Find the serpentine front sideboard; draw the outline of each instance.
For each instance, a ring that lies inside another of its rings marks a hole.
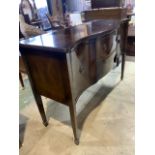
[[[57,31],[51,31],[45,34],[23,40],[20,40],[19,48],[25,64],[30,82],[36,102],[44,124],[46,127],[48,124],[41,99],[41,95],[49,98],[59,102],[69,107],[74,137],[75,144],[79,144],[79,140],[78,136],[77,131],[76,104],[78,98],[84,90],[96,82],[105,75],[112,69],[114,61],[114,57],[116,53],[117,41],[116,37],[118,28],[120,27],[120,20],[94,20],[83,24]],[[122,68],[122,79],[123,77],[124,67]],[[122,60],[125,61],[124,57]],[[122,64],[124,66],[124,61]]]

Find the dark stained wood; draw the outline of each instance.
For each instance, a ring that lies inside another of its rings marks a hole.
[[[113,65],[114,56],[116,55],[116,32],[114,32],[108,35],[103,38],[98,38],[97,43],[97,59],[96,57],[97,61],[97,80],[105,75],[112,69]]]
[[[120,26],[117,32],[117,50],[114,61],[115,59],[117,66],[118,66],[120,62],[120,55],[122,58],[122,72],[121,79],[123,79],[124,73],[125,57],[127,50],[127,39],[128,27],[128,23],[130,19],[126,17],[130,16],[129,15],[126,8],[119,7],[115,7],[113,8],[108,8],[94,9],[86,11],[85,11],[82,13],[84,22],[85,21],[89,21],[97,19],[115,19],[120,20]],[[119,49],[120,46],[121,52]]]
[[[31,67],[26,56],[26,55],[23,54],[22,56],[25,66],[29,79],[31,86],[34,97],[38,108],[40,114],[43,122],[44,126],[47,126],[48,125],[48,121],[47,121],[43,105],[41,97],[37,90],[35,86],[33,77],[32,76]],[[19,50],[22,51],[24,50]]]
[[[75,144],[78,145],[79,144],[78,129],[77,121],[76,116],[76,105],[72,102],[70,102],[69,108],[71,121],[72,127],[73,128],[74,140]]]
[[[78,125],[77,126],[76,109],[76,102],[78,98],[84,90],[96,82],[110,71],[113,65],[113,60],[116,53],[116,48],[117,44],[116,39],[116,34],[117,30],[120,26],[120,21],[114,20],[96,20],[73,27],[62,30],[55,32],[51,32],[32,38],[20,41],[20,51],[22,55],[28,74],[31,85],[36,101],[39,110],[44,124],[47,125],[47,122],[40,95],[53,99],[69,107],[74,137],[75,144],[79,144],[79,139],[77,131]]]
[[[125,61],[126,54],[127,48],[127,41],[128,27],[128,19],[127,21],[125,20],[123,21],[122,21],[120,30],[121,40],[120,45],[122,57],[122,61],[121,72],[121,80],[123,80],[124,76]]]
[[[39,112],[40,112],[43,123],[45,127],[48,126],[48,121],[47,121],[44,109],[41,97],[37,92],[38,91],[34,91],[33,89],[33,93],[38,107]]]
[[[19,56],[19,71],[23,73],[26,73],[27,72],[22,58],[23,57]]]
[[[61,102],[65,104],[70,95],[68,90],[69,86],[66,78],[64,76],[68,74],[66,66],[67,67],[65,60],[65,56],[66,55],[62,54],[64,58],[58,57],[59,56],[55,57],[50,56],[33,54],[34,55],[28,54],[27,56],[28,62],[31,67],[31,75],[34,81],[34,84],[39,94],[53,99],[59,102]]]
[[[22,75],[19,71],[19,79],[22,87],[24,88],[24,84],[22,76]]]
[[[88,40],[84,41],[73,48],[71,53],[67,54],[67,60],[71,75],[70,74],[71,80],[71,84],[73,92],[73,99],[77,101],[78,98],[85,89],[96,82],[105,75],[109,72],[113,65],[113,61],[111,60],[114,56],[115,53],[116,55],[116,46],[115,31],[111,33],[103,36],[98,37],[95,39]],[[106,61],[109,60],[111,61]]]
[[[52,32],[54,31],[49,32],[46,34],[40,35],[35,37],[20,41],[20,47],[25,47],[29,46],[29,48],[40,49],[44,48],[43,49],[50,53],[51,51],[51,49],[55,49],[55,54],[59,52],[61,52],[65,53],[70,52],[70,49],[77,44],[84,40],[89,39],[87,38],[92,39],[98,37],[113,30],[118,28],[119,21],[117,20],[97,20],[93,22],[89,22],[72,27],[56,31]]]
[[[26,75],[26,70],[23,60],[21,56],[19,56],[19,79],[22,87],[24,88],[24,84],[23,80],[22,73],[25,73]]]

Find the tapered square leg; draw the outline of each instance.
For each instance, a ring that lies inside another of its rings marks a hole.
[[[124,76],[125,62],[126,52],[127,46],[127,42],[128,28],[128,24],[129,20],[125,19],[127,20],[122,21],[121,23],[121,27],[120,31],[121,35],[121,40],[120,44],[122,57],[121,74],[121,80],[123,80]]]
[[[30,67],[26,57],[24,56],[26,55],[21,56],[23,57],[23,59],[27,72],[31,86],[35,100],[40,114],[43,122],[43,125],[46,127],[48,125],[48,121],[47,121],[43,105],[41,97],[38,93],[36,89],[35,84],[34,84],[32,76],[30,72]]]
[[[79,139],[77,131],[77,124],[76,111],[76,110],[75,106],[72,102],[69,106],[71,121],[72,126],[74,137],[74,142],[77,146],[79,143]]]
[[[22,143],[19,138],[19,149],[22,145]]]
[[[42,101],[41,96],[35,93],[34,94],[34,95],[38,109],[40,113],[43,123],[44,126],[46,127],[48,125],[48,121],[47,121],[44,109]]]
[[[125,63],[125,57],[126,57],[125,53],[123,54],[122,55],[122,59],[121,72],[121,79],[122,81],[124,77],[124,73]]]
[[[24,88],[24,84],[22,76],[22,75],[19,71],[19,78],[22,88]]]

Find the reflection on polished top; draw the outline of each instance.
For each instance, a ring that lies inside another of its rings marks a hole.
[[[96,35],[102,35],[110,32],[119,27],[119,21],[117,20],[95,20],[90,22],[85,23],[72,27],[60,30],[54,31],[49,31],[48,33],[31,38],[26,39],[24,40],[20,40],[20,46],[38,47],[38,48],[57,49],[61,50],[62,52],[66,52],[81,41],[85,39],[90,38],[96,37]]]

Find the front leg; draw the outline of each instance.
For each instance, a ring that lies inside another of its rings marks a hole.
[[[122,59],[121,72],[121,80],[123,80],[124,76],[125,63],[125,59],[126,55],[124,52],[122,55]]]
[[[69,107],[70,113],[71,122],[74,136],[74,142],[77,146],[79,143],[79,139],[77,131],[77,123],[76,110],[76,105],[75,107],[74,103],[70,103]]]
[[[28,61],[26,56],[24,55],[22,55],[23,59],[27,72],[31,86],[34,97],[38,108],[40,114],[43,122],[43,125],[46,127],[48,125],[48,121],[47,121],[43,105],[41,97],[37,91],[35,86],[34,81],[31,74],[30,69],[30,65]]]
[[[44,109],[42,101],[41,96],[34,92],[34,95],[38,109],[40,113],[43,123],[44,126],[46,127],[48,125],[48,121],[47,121]]]
[[[19,71],[19,79],[22,87],[24,90],[24,84],[22,76],[22,75]]]

